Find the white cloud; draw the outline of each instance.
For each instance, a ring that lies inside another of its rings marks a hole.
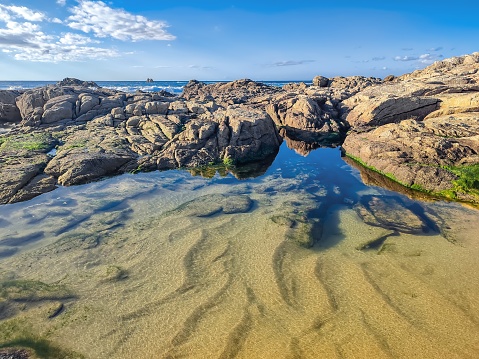
[[[418,63],[425,64],[431,64],[436,61],[443,59],[443,55],[439,54],[439,55],[427,53],[426,54],[422,54],[418,56],[397,56],[393,59],[396,61],[401,61],[405,62],[412,61],[417,61]]]
[[[35,11],[23,6],[6,6],[0,4],[0,20],[7,22],[13,19],[20,18],[28,21],[37,22],[43,21],[46,17],[45,13]]]
[[[66,4],[66,0],[58,0],[56,1],[58,5],[63,6],[67,5]]]
[[[5,53],[9,54],[18,60],[37,62],[83,61],[89,59],[93,59],[97,60],[119,56],[119,53],[115,50],[84,45],[98,43],[97,41],[81,35],[68,33],[60,37],[46,34],[42,32],[39,25],[28,22],[21,23],[8,21],[5,28],[0,28],[0,49]]]
[[[190,65],[187,67],[191,69],[208,70],[213,69],[213,67],[208,66],[194,65]]]
[[[91,39],[91,38],[82,35],[71,33],[66,33],[60,38],[58,42],[61,44],[68,45],[83,45],[93,43],[100,43],[100,41]]]
[[[97,37],[103,38],[110,37],[124,41],[157,40],[174,40],[175,36],[171,35],[165,30],[168,26],[165,22],[147,19],[146,17],[130,13],[122,9],[113,9],[101,1],[79,0],[79,4],[71,9],[72,15],[68,19],[67,25],[72,28],[87,33],[92,33]]]
[[[50,20],[52,23],[63,24],[63,21],[62,20],[57,18],[52,18],[54,19],[50,19]]]
[[[289,61],[284,61],[276,62],[272,64],[266,65],[269,67],[276,67],[293,66],[302,65],[302,64],[315,62],[315,60],[299,60],[301,61],[287,60]]]
[[[424,64],[431,64],[436,61],[441,60],[443,57],[443,55],[438,55],[432,54],[426,53],[428,54],[423,54],[419,56],[419,62],[423,63]]]
[[[415,61],[419,59],[418,57],[412,56],[397,56],[393,59],[396,61],[400,61],[404,62],[411,61]]]
[[[30,61],[35,62],[51,62],[55,63],[59,62],[68,61],[102,60],[108,58],[119,56],[118,52],[114,50],[103,48],[79,46],[74,45],[66,46],[60,46],[56,44],[51,44],[42,49],[24,49],[24,51],[18,52],[14,56],[16,60]]]

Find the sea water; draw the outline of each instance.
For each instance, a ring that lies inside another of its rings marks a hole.
[[[174,94],[181,94],[183,88],[189,81],[155,81],[151,83],[144,81],[95,81],[101,87],[112,89],[120,91],[133,93],[139,90],[147,92],[157,92],[164,90]],[[0,81],[0,90],[15,90],[30,89],[49,85],[53,85],[57,83],[57,81]],[[297,83],[302,81],[259,81],[267,85],[280,87],[288,83],[293,82]],[[208,84],[216,83],[219,81],[203,81]],[[311,85],[311,81],[304,81],[306,83]]]
[[[274,161],[251,171],[224,170],[220,173],[206,172],[208,178],[185,171],[174,171],[128,174],[85,185],[60,188],[26,202],[0,206],[0,345],[42,346],[48,357],[125,358],[471,358],[479,356],[479,211],[463,205],[428,199],[414,199],[415,193],[403,194],[362,182],[374,182],[374,174],[362,172],[342,157],[339,149],[321,148],[301,156],[284,143]]]

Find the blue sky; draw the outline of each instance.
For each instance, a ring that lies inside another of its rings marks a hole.
[[[315,75],[334,76],[361,75],[383,77],[390,74],[398,75],[422,68],[437,60],[479,51],[479,4],[475,1],[457,0],[447,5],[437,1],[280,1],[191,1],[171,0],[167,1],[121,0],[104,1],[90,0],[0,0],[0,80],[58,80],[68,76],[89,80],[143,80],[149,77],[159,80],[230,80],[244,78],[259,80],[311,80]]]

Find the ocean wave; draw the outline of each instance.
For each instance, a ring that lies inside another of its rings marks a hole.
[[[152,85],[148,86],[136,85],[122,85],[112,85],[102,86],[102,87],[123,92],[132,93],[137,91],[148,92],[158,92],[163,90],[171,93],[178,94],[183,91],[183,86],[158,86]]]

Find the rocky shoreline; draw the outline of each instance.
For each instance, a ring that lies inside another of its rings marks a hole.
[[[458,200],[479,203],[479,53],[438,62],[422,70],[398,77],[391,76],[384,79],[359,77],[314,78],[312,87],[305,84],[289,84],[279,88],[248,80],[239,80],[227,83],[205,84],[192,79],[179,97],[163,91],[156,93],[127,93],[98,87],[95,83],[66,79],[54,85],[23,91],[0,90],[0,124],[5,130],[0,133],[0,204],[23,201],[54,189],[59,185],[75,185],[122,173],[183,168],[201,169],[214,166],[247,176],[242,166],[268,160],[276,154],[283,140],[303,156],[316,147],[342,145],[345,154],[365,166],[409,188]]]

